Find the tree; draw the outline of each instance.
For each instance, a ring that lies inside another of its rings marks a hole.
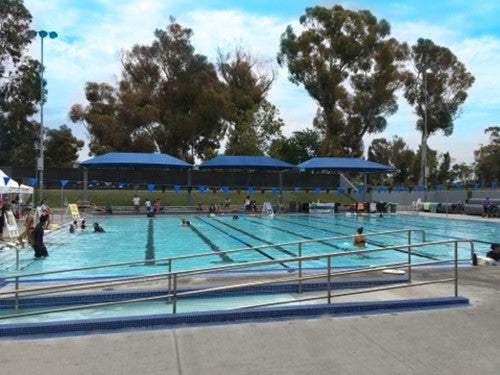
[[[274,79],[274,72],[262,68],[262,64],[240,47],[236,47],[234,52],[225,53],[219,49],[217,65],[220,76],[225,85],[228,102],[227,125],[228,138],[225,153],[227,155],[261,155],[266,153],[273,138],[280,135],[283,122],[278,116],[278,109],[266,100],[266,96]]]
[[[278,55],[278,64],[288,67],[290,80],[297,85],[302,84],[320,107],[315,120],[315,127],[322,132],[322,153],[327,156],[361,156],[363,149],[362,139],[365,134],[383,131],[387,125],[385,117],[395,113],[398,108],[395,93],[402,81],[402,69],[407,53],[407,45],[398,43],[394,38],[387,38],[390,33],[390,24],[384,20],[379,21],[368,10],[354,11],[348,10],[337,5],[330,9],[318,6],[306,9],[306,13],[300,18],[300,22],[305,30],[299,35],[295,34],[292,27],[288,26],[281,38],[280,51]]]
[[[89,106],[74,105],[70,112],[71,121],[84,123],[91,137],[90,152],[96,154],[111,151],[142,151],[146,152],[159,151],[190,161],[197,157],[204,158],[206,153],[212,154],[218,148],[225,129],[223,121],[227,112],[227,104],[224,86],[218,78],[214,65],[208,62],[206,57],[196,53],[190,41],[193,34],[192,30],[182,27],[172,18],[165,30],[155,30],[155,39],[150,46],[137,45],[123,54],[122,61],[123,70],[122,77],[117,88],[103,83],[86,83],[86,97],[89,102]]]
[[[473,178],[474,169],[473,166],[469,165],[465,163],[461,163],[459,164],[454,164],[451,169],[450,174],[450,182],[460,182],[464,183],[471,182]]]
[[[474,157],[476,162],[475,171],[478,178],[481,182],[483,186],[491,182],[500,180],[500,127],[498,126],[487,127],[484,132],[490,135],[490,143],[486,145],[482,145],[478,150],[474,151]]]
[[[392,182],[398,184],[402,184],[407,182],[412,179],[411,172],[411,167],[415,154],[407,145],[401,137],[394,136],[391,141],[388,141],[384,138],[378,138],[373,140],[368,150],[368,160],[392,166],[398,169],[398,172],[392,174]],[[381,179],[380,183],[389,182],[388,179]]]
[[[228,131],[228,143],[225,151],[225,155],[268,155],[272,142],[281,137],[281,130],[284,125],[283,121],[279,116],[279,110],[272,104],[264,99],[255,112],[250,110],[240,113],[241,117],[236,119],[238,126],[230,127]]]
[[[0,135],[0,165],[7,165],[34,166],[38,151],[38,136],[39,124],[31,119],[37,111],[37,106],[40,100],[40,65],[37,61],[28,57],[27,49],[34,36],[29,30],[32,19],[31,15],[20,0],[1,0],[0,5]]]
[[[74,167],[78,159],[78,154],[84,145],[83,141],[76,138],[72,133],[71,129],[66,125],[62,125],[57,129],[51,129],[47,130],[47,137],[45,141],[45,165],[48,167],[69,168]]]
[[[435,181],[431,181],[431,183],[433,182],[437,184],[445,182],[446,184],[450,179],[450,175],[451,157],[448,151],[440,156],[440,162],[436,176],[436,180]]]
[[[462,106],[467,97],[467,90],[473,85],[474,77],[448,48],[435,45],[431,40],[419,38],[415,45],[411,47],[410,59],[416,68],[416,72],[407,72],[404,95],[410,105],[414,107],[418,118],[416,127],[422,134],[422,145],[426,145],[428,137],[440,130],[447,136],[453,134],[454,120],[460,115]],[[419,174],[422,180],[424,169],[423,160],[422,159]],[[425,118],[427,116],[426,132],[424,132]]]
[[[319,133],[312,129],[305,129],[305,130],[293,132],[292,136],[288,138],[284,137],[281,137],[273,141],[271,145],[269,154],[270,156],[287,162],[293,164],[299,164],[310,159],[321,155],[321,142]]]

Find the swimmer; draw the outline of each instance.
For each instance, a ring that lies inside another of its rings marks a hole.
[[[81,225],[80,226],[82,230],[85,230],[86,228],[86,220],[82,220],[81,223]]]
[[[71,233],[75,233],[75,226],[74,224],[70,224],[69,228],[69,232]]]
[[[233,217],[233,220],[238,220],[239,218],[239,216],[237,215],[233,215],[232,219]]]
[[[93,225],[94,229],[94,232],[100,232],[102,233],[106,231],[96,222],[95,221]]]
[[[181,225],[184,226],[190,226],[190,222],[191,221],[184,219],[181,220]]]
[[[357,234],[354,238],[353,244],[356,246],[363,247],[365,247],[366,243],[366,239],[364,235],[362,234],[363,232],[363,227],[359,227],[357,230]]]

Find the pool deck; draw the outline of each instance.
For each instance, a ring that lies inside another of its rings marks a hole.
[[[0,354],[2,373],[37,374],[285,374],[498,374],[500,366],[500,267],[464,267],[459,270],[459,295],[470,298],[471,306],[458,308],[342,318],[327,316],[316,319],[210,326],[148,331],[134,331],[109,334],[29,340],[0,340]],[[416,293],[414,288],[399,290],[397,297],[416,298],[419,294],[450,295],[452,287],[449,283],[420,287],[428,289]],[[426,279],[429,270],[420,270],[414,273],[414,279]],[[450,270],[442,269],[443,275]]]

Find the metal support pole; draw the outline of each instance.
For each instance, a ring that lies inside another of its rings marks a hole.
[[[168,294],[170,294],[172,289],[172,278],[171,274],[172,270],[172,260],[170,257],[168,260],[168,274],[169,272],[168,281]]]
[[[411,283],[412,281],[412,276],[411,257],[411,246],[408,246],[408,283]],[[408,245],[411,245],[411,231],[409,231],[408,234]]]
[[[175,314],[177,310],[177,274],[174,274],[173,287],[174,288],[173,293],[172,303],[173,313]]]
[[[459,296],[458,295],[458,242],[455,242],[454,245],[454,258],[455,256],[454,263],[454,278],[455,276],[454,289],[455,297]]]
[[[299,280],[299,284],[298,293],[301,294],[302,294],[302,261],[303,260],[299,259],[299,274],[298,272]],[[302,243],[299,243],[298,246],[298,255],[300,259],[302,256]]]
[[[88,170],[89,169],[85,168],[83,170],[83,198],[84,202],[89,201],[88,186]]]
[[[17,275],[15,278],[15,311],[18,312],[19,308],[19,296],[18,292],[19,288],[19,278]]]
[[[192,181],[192,173],[191,169],[188,169],[187,172],[187,206],[190,206],[191,204],[191,189],[190,189]]]
[[[327,286],[328,300],[328,304],[331,304],[331,258],[332,257],[328,256],[328,264],[327,269],[328,267],[327,282]]]
[[[281,206],[283,203],[283,171],[279,171],[279,197],[278,201],[279,201],[277,209],[278,214],[279,213],[281,213]]]
[[[363,173],[363,203],[366,202],[366,194],[368,186],[367,181],[367,174],[365,173]]]
[[[19,249],[20,248],[16,247],[16,270],[20,269],[19,268]]]

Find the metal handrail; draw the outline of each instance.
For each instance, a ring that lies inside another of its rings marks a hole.
[[[299,276],[299,278],[290,278],[275,280],[266,280],[243,284],[237,284],[200,290],[184,292],[178,292],[177,287],[177,280],[179,276],[221,271],[221,269],[248,268],[270,264],[303,261],[324,258],[328,259],[328,271],[325,275],[315,276],[320,277],[328,276],[328,303],[331,303],[331,276],[337,276],[343,272],[334,272],[332,275],[331,258],[356,254],[408,248],[410,262],[407,264],[400,264],[395,268],[404,267],[412,268],[423,264],[411,265],[411,248],[450,243],[454,243],[454,278],[451,279],[431,281],[426,283],[434,283],[455,280],[455,296],[458,296],[458,243],[469,243],[471,247],[471,253],[474,253],[474,243],[470,240],[453,240],[446,240],[414,244],[409,247],[406,245],[402,245],[371,249],[358,250],[349,252],[323,254],[303,257],[299,257],[266,261],[250,262],[243,265],[233,265],[220,267],[214,267],[191,271],[184,271],[165,274],[166,277],[172,275],[174,278],[174,287],[173,291],[166,294],[153,297],[138,298],[125,301],[120,301],[91,304],[83,306],[71,307],[22,313],[0,316],[0,319],[4,319],[23,316],[36,315],[48,313],[68,311],[121,304],[141,302],[167,298],[171,298],[173,307],[173,313],[176,313],[177,300],[179,297],[193,295],[210,293],[215,291],[220,292],[232,290],[250,286],[262,285],[292,280],[301,282],[306,279],[310,279],[312,276]],[[9,294],[15,294],[16,302],[16,312],[18,307],[18,291],[14,291]],[[372,272],[374,267],[370,267],[364,272]],[[429,264],[440,263],[444,261],[440,261],[427,263]],[[407,283],[411,283],[410,279]]]
[[[173,261],[179,260],[202,257],[226,254],[270,248],[297,245],[327,241],[350,239],[355,237],[358,235],[348,235],[344,236],[329,237],[317,239],[308,239],[283,243],[254,246],[236,249],[226,250],[221,250],[216,252],[212,252],[192,254],[173,257],[123,262],[111,263],[69,269],[17,274],[4,276],[3,279],[12,279],[18,277],[24,277],[41,276],[50,274],[65,273],[87,270],[106,268],[110,268],[136,264],[156,262],[169,262],[170,265]],[[426,242],[426,234],[425,230],[418,228],[404,228],[402,229],[379,232],[368,233],[364,234],[365,237],[401,233],[408,233],[409,244],[411,241],[411,234],[414,232],[418,232],[422,234],[422,242]],[[16,252],[20,251],[17,247]]]

